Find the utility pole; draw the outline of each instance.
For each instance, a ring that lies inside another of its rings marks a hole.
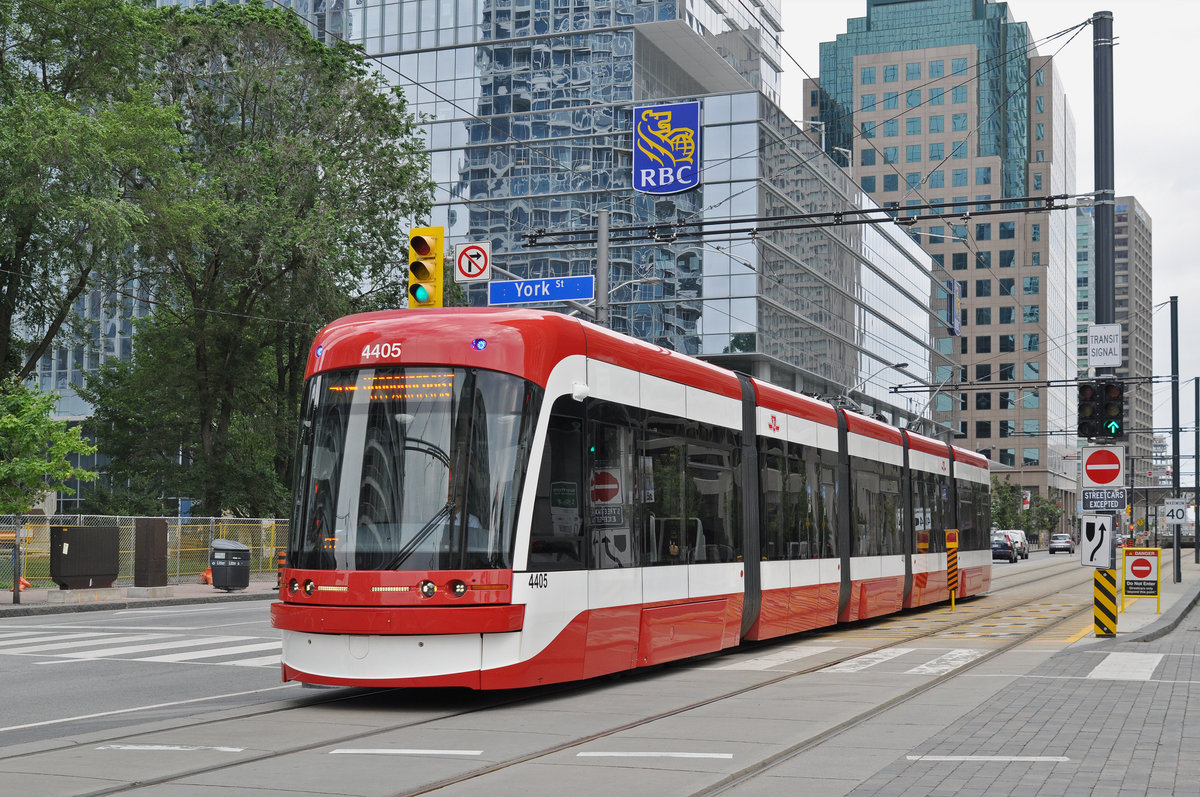
[[[597,231],[596,266],[595,290],[596,294],[595,304],[596,324],[606,328],[610,327],[609,284],[609,210],[598,210]]]
[[[1170,296],[1171,314],[1171,371],[1172,407],[1172,497],[1176,499],[1180,498],[1180,410],[1179,379],[1178,314],[1178,296]],[[1181,546],[1180,537],[1182,525],[1178,523],[1173,523],[1174,583],[1181,583]]]

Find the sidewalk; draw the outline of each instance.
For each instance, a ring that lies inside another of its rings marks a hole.
[[[0,618],[62,613],[190,604],[273,599],[279,594],[273,577],[268,581],[251,581],[246,589],[228,592],[200,582],[179,584],[156,588],[117,587],[101,590],[65,590],[38,588],[26,588],[19,596],[20,604],[14,604],[11,590],[0,592]],[[68,602],[53,602],[62,598]]]

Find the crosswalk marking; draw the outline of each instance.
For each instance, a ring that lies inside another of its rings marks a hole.
[[[952,671],[966,665],[983,654],[983,650],[967,649],[954,649],[930,661],[906,671],[906,674],[925,675],[941,675]]]
[[[1088,674],[1087,678],[1092,679],[1147,681],[1152,677],[1153,673],[1163,658],[1163,654],[1145,653],[1123,653],[1115,652],[1109,654]]]
[[[228,663],[233,666],[260,667],[267,666],[276,666],[280,664],[281,660],[281,652],[273,655],[255,658],[237,660]]]
[[[836,673],[857,672],[891,660],[912,652],[913,648],[893,647],[867,654],[823,669],[821,672],[831,672]]]
[[[62,657],[82,659],[93,658],[104,658],[150,651],[207,645],[222,644],[235,641],[241,641],[254,638],[243,636],[226,636],[224,637],[209,637],[194,639],[181,639],[161,641],[143,644],[112,648],[105,648],[80,652],[57,654]]]
[[[98,645],[132,642],[142,642],[163,637],[163,634],[145,634],[112,636],[93,634],[71,634],[61,636],[54,642],[25,646],[0,648],[0,654],[24,654],[48,652],[60,649],[80,648]]]
[[[13,638],[0,631],[0,655],[27,655],[48,657],[57,661],[39,662],[47,664],[62,664],[78,661],[100,660],[154,662],[188,662],[272,651],[271,655],[234,658],[209,664],[257,667],[276,666],[280,663],[282,643],[280,639],[268,640],[253,636],[210,636],[200,637],[163,633],[124,634],[109,632],[48,633],[44,630],[12,633],[22,635]],[[161,655],[137,656],[131,655],[160,652]],[[199,650],[183,650],[190,648],[204,648]],[[230,645],[239,641],[247,644]]]
[[[139,661],[158,662],[173,662],[188,661],[206,658],[210,658],[244,652],[253,652],[274,649],[281,649],[283,643],[279,640],[269,642],[225,648],[148,657],[138,659]]]
[[[728,664],[715,668],[721,670],[737,670],[760,671],[785,664],[815,655],[835,650],[835,647],[815,646],[793,647],[762,656]]]

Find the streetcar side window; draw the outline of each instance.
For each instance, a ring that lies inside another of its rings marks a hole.
[[[640,425],[637,418],[640,411],[613,403],[597,401],[587,403],[587,434],[585,458],[587,480],[586,502],[591,568],[605,569],[640,566],[642,558],[641,530],[638,524],[636,497],[638,493],[635,442]]]
[[[852,511],[853,527],[851,556],[877,556],[903,553],[900,530],[903,526],[902,507],[900,500],[900,466],[851,456],[851,478],[854,489]]]
[[[588,546],[584,543],[583,413],[581,404],[570,397],[563,397],[557,400],[552,410],[542,459],[533,511],[529,568],[538,571],[584,569],[587,565]]]
[[[818,449],[768,438],[761,438],[760,479],[762,487],[762,550],[764,558],[770,560],[819,558],[827,554],[827,546],[822,543],[822,517],[827,509],[831,512],[836,507],[823,505],[820,481],[821,453]]]

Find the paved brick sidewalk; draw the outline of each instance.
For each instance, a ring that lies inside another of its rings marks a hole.
[[[1110,797],[1200,794],[1200,610],[1193,609],[1200,595],[1200,565],[1194,564],[1191,550],[1184,550],[1181,565],[1182,581],[1174,585],[1170,554],[1163,557],[1163,614],[1154,616],[1154,601],[1142,599],[1119,617],[1117,639],[1097,640],[1091,636],[1042,662],[987,701],[851,791],[854,796],[948,795]],[[1117,673],[1098,670],[1101,665],[1117,667]]]

